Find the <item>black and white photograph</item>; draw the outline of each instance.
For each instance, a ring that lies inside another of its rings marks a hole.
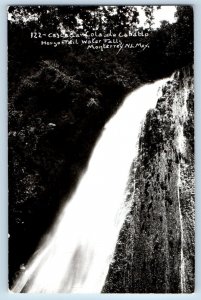
[[[54,293],[81,294],[194,294],[195,284],[195,213],[194,139],[194,13],[192,5],[145,5],[14,5],[8,7],[8,152],[9,204],[8,220],[9,262],[9,293],[29,293],[50,294]]]

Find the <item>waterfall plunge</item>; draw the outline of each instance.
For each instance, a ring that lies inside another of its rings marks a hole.
[[[125,193],[131,165],[133,160],[137,154],[137,146],[140,128],[148,110],[155,107],[159,96],[160,87],[168,80],[164,79],[151,84],[147,84],[131,93],[127,96],[122,105],[117,112],[108,122],[105,126],[102,133],[92,153],[87,170],[81,179],[76,191],[63,208],[53,227],[43,241],[22,272],[12,288],[12,292],[49,293],[63,292],[70,293],[100,293],[104,284],[113,255],[117,241],[119,233],[130,207],[129,203],[125,202]]]

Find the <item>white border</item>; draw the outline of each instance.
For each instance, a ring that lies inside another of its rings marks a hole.
[[[50,299],[54,300],[59,299],[91,299],[95,300],[100,298],[105,299],[129,299],[133,298],[138,299],[161,299],[167,300],[175,298],[184,299],[201,299],[201,257],[200,253],[201,249],[201,205],[200,201],[201,189],[201,157],[199,156],[201,148],[201,84],[199,79],[201,78],[201,61],[200,57],[201,53],[201,0],[179,0],[175,1],[149,0],[144,1],[136,0],[119,1],[113,0],[108,1],[104,0],[100,1],[88,0],[75,0],[67,1],[63,0],[57,1],[48,0],[38,1],[29,1],[1,0],[0,5],[0,80],[1,84],[0,87],[0,299],[4,300],[11,299],[17,300],[26,298],[31,300],[42,299]],[[7,5],[43,5],[67,5],[71,4],[78,5],[101,5],[115,5],[120,4],[129,5],[146,5],[150,4],[173,5],[193,5],[194,9],[195,31],[195,143],[196,165],[196,288],[194,294],[118,294],[102,294],[98,295],[90,294],[46,294],[11,294],[7,292],[8,265],[7,228],[8,185],[7,172],[7,167],[8,163],[7,156]]]

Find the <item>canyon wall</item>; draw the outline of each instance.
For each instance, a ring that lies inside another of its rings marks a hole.
[[[148,112],[139,137],[138,155],[131,168],[127,191],[127,201],[131,201],[132,207],[121,230],[115,252],[102,293],[190,293],[194,291],[194,124],[193,85],[193,69],[189,66],[174,73],[172,77],[162,89],[162,96],[158,100],[156,108]]]

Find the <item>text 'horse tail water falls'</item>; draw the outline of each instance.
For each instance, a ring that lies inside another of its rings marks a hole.
[[[59,292],[80,293],[101,293],[115,249],[119,233],[131,205],[125,201],[126,197],[125,193],[131,165],[137,154],[137,147],[141,126],[148,110],[155,107],[162,85],[169,79],[164,79],[154,83],[145,85],[128,95],[117,112],[108,122],[105,126],[102,133],[92,153],[86,172],[81,179],[79,185],[71,198],[63,208],[53,227],[39,247],[22,272],[12,288],[12,292],[49,293]]]

